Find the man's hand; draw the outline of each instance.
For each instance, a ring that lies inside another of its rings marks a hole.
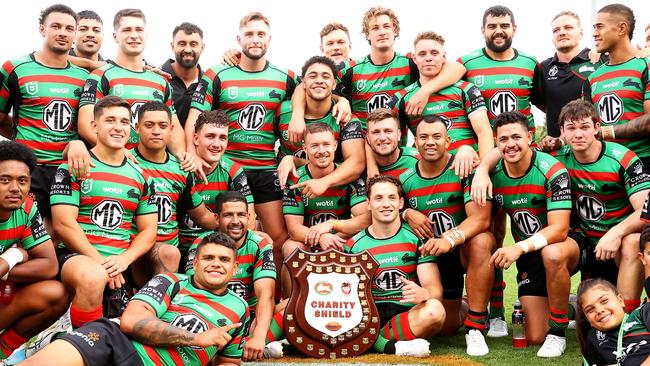
[[[405,285],[402,287],[402,291],[403,299],[399,302],[403,304],[407,303],[411,303],[416,305],[426,301],[430,299],[431,295],[427,289],[421,287],[414,282],[409,280],[404,277],[400,277],[401,282]]]
[[[166,72],[161,70],[159,67],[157,67],[150,65],[144,65],[143,68],[148,71],[155,73],[161,76],[167,80],[171,80],[172,79],[172,75]]]
[[[420,117],[427,103],[430,96],[424,88],[420,88],[410,99],[406,104],[405,113],[410,117]]]
[[[332,109],[332,115],[336,118],[336,122],[339,126],[343,125],[348,122],[351,118],[352,114],[351,110],[351,106],[348,100],[342,97],[337,100],[337,102]]]
[[[121,273],[125,271],[132,262],[126,257],[123,252],[123,254],[114,255],[106,257],[101,264],[106,270],[110,277],[114,277]]]
[[[114,277],[109,277],[109,281],[108,284],[110,289],[113,290],[119,288],[121,288],[126,282],[126,281],[121,273],[120,273]]]
[[[216,327],[200,333],[196,334],[192,344],[197,347],[204,348],[215,346],[220,350],[228,344],[232,338],[232,337],[228,332],[241,326],[241,323],[235,323],[220,327]]]
[[[135,164],[139,164],[138,160],[137,159],[131,151],[125,148],[124,150],[125,154],[125,157],[129,159],[129,160]]]
[[[431,238],[434,236],[433,227],[434,223],[427,216],[422,213],[418,211],[413,209],[407,208],[404,216],[408,224],[413,228],[414,232],[420,239]]]
[[[471,197],[474,202],[483,208],[486,204],[488,197],[492,197],[493,191],[493,186],[487,169],[483,169],[477,168],[471,183]]]
[[[229,49],[224,52],[222,59],[222,63],[231,66],[235,66],[239,64],[241,56],[241,51],[237,49]]]
[[[596,49],[591,49],[588,55],[589,57],[590,62],[593,64],[595,64],[599,62],[601,56],[602,55],[595,50]]]
[[[264,238],[268,240],[271,245],[273,242],[273,241],[270,236],[266,232],[258,231],[254,231],[254,233],[255,233],[260,236],[260,237],[264,239]]]
[[[288,128],[288,138],[291,144],[303,146],[303,141],[304,133],[306,128],[306,124],[304,118],[298,118],[295,113],[292,113]]]
[[[645,58],[650,57],[650,48],[644,48],[639,50],[634,57],[642,59]]]
[[[598,242],[594,251],[597,260],[606,261],[604,260],[615,259],[618,252],[622,244],[622,236],[618,234],[616,230],[612,229],[607,232],[602,236]]]
[[[319,244],[319,240],[322,235],[333,232],[333,224],[329,220],[310,227],[305,237],[305,244],[310,247],[313,247]]]
[[[514,263],[524,252],[522,248],[517,244],[504,248],[499,248],[492,256],[489,261],[489,265],[493,265],[498,268],[508,269],[512,263]]]
[[[463,145],[457,151],[453,162],[450,168],[454,170],[455,174],[461,179],[463,179],[470,175],[473,169],[479,164],[480,160],[478,155],[471,146]]]
[[[427,253],[434,256],[439,256],[449,252],[453,249],[450,242],[443,238],[430,238],[425,244],[422,250]]]
[[[327,185],[323,183],[322,178],[317,179],[310,179],[301,183],[290,186],[290,189],[302,189],[302,195],[307,197],[311,199],[318,197],[324,194],[327,189]]]
[[[185,172],[192,172],[196,171],[197,167],[197,164],[195,163],[193,154],[192,154],[188,152],[181,152],[176,155],[176,156],[179,161],[180,168]]]
[[[318,243],[320,247],[323,251],[333,248],[338,250],[343,251],[343,245],[345,244],[346,240],[334,234],[329,233],[325,233],[320,236]]]
[[[288,178],[291,175],[298,178],[298,175],[294,161],[293,155],[288,155],[283,157],[281,161],[278,165],[278,176],[280,187],[284,189],[286,185]]]
[[[545,136],[541,143],[542,150],[546,152],[550,152],[556,150],[558,150],[564,146],[564,144],[563,140],[559,137]]]
[[[90,169],[96,166],[92,161],[89,153],[83,141],[79,140],[75,140],[70,142],[69,141],[67,152],[68,166],[69,172],[80,180],[82,180],[90,176]]]
[[[254,361],[262,358],[265,345],[265,341],[264,337],[257,337],[251,336],[245,343],[243,354],[243,360],[248,361]]]

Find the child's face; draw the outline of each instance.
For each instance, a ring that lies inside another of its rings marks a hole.
[[[624,305],[622,296],[616,294],[610,289],[600,286],[595,286],[582,294],[582,309],[586,318],[593,328],[602,331],[608,331],[617,327],[620,325],[624,316]]]

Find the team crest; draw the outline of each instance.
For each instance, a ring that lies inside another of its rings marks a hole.
[[[478,75],[480,76],[476,76],[473,81],[476,86],[480,88],[481,87],[483,86],[485,81],[484,80],[484,76],[482,75]]]
[[[124,85],[122,84],[116,84],[113,88],[113,95],[118,96],[120,97],[124,95]]]
[[[409,200],[409,204],[411,208],[416,209],[417,207],[417,198],[415,197],[410,197]]]
[[[558,69],[556,65],[554,65],[550,68],[549,72],[549,76],[553,77],[557,75],[558,71]]]
[[[85,179],[81,182],[80,189],[81,193],[86,194],[90,193],[92,189],[93,180],[89,178],[86,179]]]
[[[366,80],[361,80],[357,81],[357,86],[356,84],[357,90],[363,90],[365,88],[366,84]]]
[[[495,201],[499,204],[497,205],[503,206],[503,195],[499,194],[498,194],[494,196]]]
[[[229,98],[234,100],[235,99],[238,97],[238,90],[239,88],[235,86],[228,88],[228,96]]]
[[[32,81],[25,84],[25,89],[28,95],[34,95],[38,93],[38,82],[34,81]]]

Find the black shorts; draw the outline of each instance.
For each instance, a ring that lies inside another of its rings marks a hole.
[[[466,271],[462,265],[461,258],[460,248],[456,247],[453,251],[438,256],[437,261],[438,268],[440,273],[443,290],[443,299],[448,300],[454,300],[461,299],[462,297],[464,286],[464,275]]]
[[[105,365],[128,366],[142,366],[143,363],[131,341],[125,334],[121,332],[119,325],[104,318],[88,323],[81,327],[62,335],[58,338],[71,344],[75,347],[82,357],[85,365],[101,366]]]
[[[255,204],[281,200],[282,200],[283,192],[280,186],[277,170],[248,170],[246,173],[248,183],[251,189]]]
[[[58,246],[55,248],[55,252],[58,260],[59,268],[59,280],[62,278],[60,278],[62,271],[62,269],[66,261],[75,256],[80,255],[80,253],[73,252],[68,249],[68,248],[62,246]]]
[[[376,303],[380,318],[380,328],[384,328],[382,327],[395,316],[402,313],[409,311],[412,307],[394,303],[388,302],[384,302],[380,303]]]
[[[589,245],[586,252],[586,260],[581,272],[581,280],[600,278],[604,279],[616,286],[617,285],[618,267],[614,259],[606,260],[605,261],[597,260],[594,251],[595,247],[593,245]]]
[[[188,248],[182,248],[178,247],[178,248],[180,252],[180,259],[178,272],[182,274],[186,273],[188,269],[192,267],[192,263],[188,263],[190,249]]]
[[[41,216],[45,218],[52,218],[51,212],[50,197],[51,186],[58,167],[49,165],[42,165],[38,164],[32,172],[31,181],[31,193],[33,194],[38,206]]]
[[[522,255],[516,262],[518,271],[517,275],[518,293],[518,297],[525,296],[537,296],[548,297],[546,285],[545,270],[540,250]],[[579,233],[570,231],[568,236],[575,241],[579,247],[579,256],[577,266],[571,270],[570,274],[572,275],[580,271],[584,265],[586,259],[588,244],[585,238]]]

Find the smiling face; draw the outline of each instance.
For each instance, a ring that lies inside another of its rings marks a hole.
[[[421,39],[415,46],[415,53],[413,59],[416,64],[421,75],[432,78],[439,74],[439,73],[442,68],[445,61],[445,55],[444,46],[435,40],[427,39]]]
[[[375,154],[379,156],[389,156],[397,150],[401,136],[398,123],[394,118],[387,118],[382,120],[368,123],[366,137],[369,145]]]
[[[580,46],[580,42],[583,35],[579,20],[572,16],[568,15],[563,15],[554,20],[551,25],[552,27],[552,41],[556,49],[561,52],[567,52]]]
[[[517,164],[526,156],[530,153],[530,144],[532,141],[532,132],[527,130],[519,123],[508,123],[497,128],[497,146],[503,155],[505,161],[511,164]]]
[[[204,124],[200,130],[195,133],[194,138],[194,143],[196,148],[196,152],[202,159],[211,164],[218,162],[221,158],[227,147],[228,139],[228,127],[218,127],[216,124]]]
[[[224,233],[237,242],[246,235],[249,217],[246,205],[244,202],[224,202],[220,213],[218,213],[219,231]]]
[[[103,27],[102,23],[94,19],[81,19],[77,26],[77,31],[75,41],[75,49],[81,53],[88,55],[98,53],[101,47],[103,39]]]
[[[121,18],[118,26],[113,35],[115,40],[118,45],[118,51],[123,54],[129,56],[136,56],[141,55],[144,51],[147,39],[146,25],[144,19],[137,17],[127,16]]]
[[[623,299],[621,295],[616,295],[611,289],[597,285],[584,292],[581,297],[582,310],[587,320],[593,328],[605,332],[617,328],[622,322],[625,312]]]
[[[593,28],[593,33],[596,49],[599,53],[609,52],[615,48],[621,38],[627,37],[626,29],[623,25],[623,20],[619,15],[603,12],[601,12],[596,14],[596,19]]]
[[[447,151],[451,142],[447,131],[446,126],[442,121],[432,123],[422,122],[417,125],[415,142],[419,153],[423,160],[432,163],[444,158],[448,155]]]
[[[393,184],[389,182],[380,182],[373,185],[369,191],[368,204],[368,209],[371,213],[373,223],[375,222],[385,224],[390,224],[399,219],[399,212],[403,205],[403,199],[399,195],[398,188]]]
[[[102,114],[96,119],[91,122],[91,126],[96,133],[98,144],[100,144],[111,149],[120,150],[124,148],[130,135],[131,127],[131,119],[130,110],[124,107],[118,106],[103,109]]]
[[[251,60],[258,60],[264,57],[267,51],[271,39],[269,26],[263,20],[251,20],[240,28],[240,32],[237,38],[237,40],[241,48],[242,53]]]
[[[0,163],[0,211],[15,211],[19,209],[29,193],[30,188],[31,176],[28,166],[23,162],[15,160],[5,160]]]
[[[306,73],[303,78],[303,86],[309,98],[316,101],[322,101],[330,98],[336,85],[335,78],[331,68],[327,65],[320,63],[314,63],[308,68]]]
[[[321,38],[321,50],[323,54],[333,60],[337,64],[341,62],[349,60],[349,54],[351,47],[350,39],[344,31],[340,29],[336,29]]]
[[[42,37],[43,37],[44,47],[50,51],[57,54],[65,54],[69,52],[75,37],[76,31],[76,21],[71,15],[57,12],[52,12],[45,18],[43,23],[39,27],[39,31]]]
[[[336,150],[337,146],[337,142],[332,133],[328,131],[322,131],[324,132],[309,133],[305,135],[304,148],[310,165],[321,169],[325,169],[333,165]]]
[[[179,30],[173,38],[172,47],[175,57],[176,62],[182,67],[188,69],[194,68],[197,64],[204,47],[203,41],[198,31],[189,35],[182,30]]]
[[[218,244],[210,243],[201,247],[194,259],[193,266],[195,272],[194,277],[196,283],[201,287],[211,291],[217,291],[225,289],[228,283],[235,274],[238,265],[236,261],[235,252],[231,249],[225,246]]]
[[[516,26],[512,24],[511,17],[508,15],[496,17],[489,14],[486,18],[484,27],[482,27],[482,33],[484,37],[486,46],[489,49],[494,52],[499,53],[503,52],[511,48],[513,39],[516,32]]]

